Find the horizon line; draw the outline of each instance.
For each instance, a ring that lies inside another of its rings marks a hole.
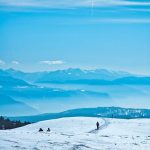
[[[126,73],[131,75],[142,76],[150,76],[150,74],[135,73],[130,71],[124,70],[119,70],[121,69],[117,70],[118,69],[103,68],[98,67],[91,69],[93,68],[88,68],[82,67],[84,68],[78,67],[68,67],[60,69],[45,70],[47,69],[43,70],[32,71],[21,69],[17,69],[13,67],[3,68],[0,67],[0,70],[7,71],[7,70],[11,70],[18,71],[26,73],[36,73],[49,72],[62,71],[71,69],[73,70],[78,69],[82,71],[89,71],[104,70],[110,72],[119,72]]]

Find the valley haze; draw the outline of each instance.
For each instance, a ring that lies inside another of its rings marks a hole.
[[[31,73],[19,71],[14,69],[0,70],[0,85],[1,89],[0,93],[1,101],[0,110],[2,115],[9,116],[18,116],[35,115],[45,113],[54,113],[64,111],[70,109],[81,108],[85,108],[101,106],[114,106],[138,108],[149,108],[150,106],[149,97],[150,99],[150,77],[148,76],[137,75],[122,71],[112,71],[106,69],[84,70],[77,68],[68,68],[70,69],[52,71],[36,72]],[[7,111],[10,109],[12,111]]]

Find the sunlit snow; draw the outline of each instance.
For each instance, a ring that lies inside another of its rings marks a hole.
[[[16,129],[0,131],[0,149],[7,150],[19,150],[23,149],[34,150],[90,150],[131,150],[148,150],[150,146],[150,119],[135,119],[131,120],[119,119],[113,119],[81,117],[76,117],[74,118],[64,118],[39,122]],[[98,120],[100,124],[100,129],[96,131],[96,125],[95,125]],[[38,132],[39,128],[43,128],[44,132]],[[51,133],[46,131],[48,127],[51,129]]]

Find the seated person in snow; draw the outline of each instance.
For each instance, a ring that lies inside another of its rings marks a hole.
[[[49,127],[47,130],[47,132],[50,132],[51,131]]]
[[[41,128],[40,127],[39,132],[42,132],[44,130]]]

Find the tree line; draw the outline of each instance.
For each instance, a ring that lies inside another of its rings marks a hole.
[[[24,126],[30,124],[30,122],[26,122],[25,120],[25,122],[21,122],[19,119],[19,121],[15,121],[11,120],[8,118],[6,118],[2,116],[0,116],[0,130],[3,130],[16,128]]]

